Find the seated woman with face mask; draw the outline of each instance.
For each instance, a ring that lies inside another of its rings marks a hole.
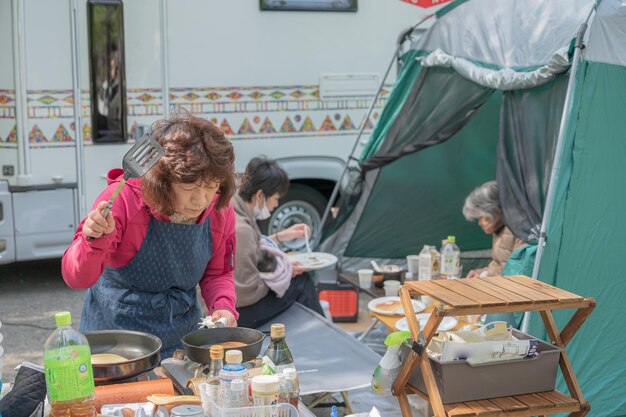
[[[297,224],[269,236],[262,236],[256,221],[267,219],[278,205],[279,198],[285,194],[289,186],[289,181],[286,173],[276,162],[262,158],[253,158],[246,167],[238,194],[234,196],[232,202],[236,215],[236,258],[234,275],[237,298],[238,324],[242,327],[256,328],[266,323],[279,314],[286,310],[296,301],[323,315],[314,284],[307,271],[295,264],[291,264],[286,255],[277,247],[281,242],[304,238],[305,229],[310,233],[306,224]],[[276,266],[272,272],[262,267],[266,251],[275,258]]]

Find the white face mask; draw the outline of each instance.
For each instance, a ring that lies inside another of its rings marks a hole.
[[[263,205],[261,209],[259,209],[256,204],[253,208],[253,212],[252,214],[254,219],[262,221],[270,217],[272,215],[267,207],[265,198],[263,198]]]

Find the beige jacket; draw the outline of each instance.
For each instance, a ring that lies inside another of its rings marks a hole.
[[[260,277],[257,265],[260,258],[261,248],[260,241],[261,233],[256,222],[248,212],[243,199],[239,195],[235,195],[232,200],[232,204],[236,214],[236,252],[234,276],[237,301],[236,307],[245,307],[254,304],[267,295],[269,291],[269,287],[265,283]]]
[[[492,259],[487,268],[488,276],[500,276],[506,262],[513,252],[526,244],[525,242],[515,237],[509,228],[505,227],[499,232],[493,235],[492,255]],[[240,238],[238,234],[236,238]]]

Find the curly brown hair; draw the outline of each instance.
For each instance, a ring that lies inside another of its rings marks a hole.
[[[163,147],[165,152],[163,156],[152,169],[148,171],[142,179],[141,188],[143,196],[154,211],[162,215],[171,216],[175,212],[172,200],[172,183],[194,183],[200,180],[219,183],[219,196],[216,206],[218,210],[227,206],[236,189],[234,167],[234,153],[232,144],[216,126],[208,120],[194,116],[186,112],[178,112],[171,115],[169,119],[156,121],[150,134]]]

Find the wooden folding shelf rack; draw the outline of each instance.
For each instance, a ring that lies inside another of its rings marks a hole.
[[[412,417],[407,395],[417,394],[429,402],[436,417],[495,416],[545,416],[558,413],[571,412],[570,416],[583,417],[589,412],[590,406],[584,397],[573,370],[565,348],[595,307],[595,299],[585,298],[524,276],[499,277],[406,282],[401,290],[401,300],[414,342],[410,353],[393,385],[393,393],[398,397],[403,417]],[[571,396],[554,391],[443,405],[426,349],[444,316],[516,312],[539,311],[551,342],[562,349],[559,365]],[[427,295],[440,302],[438,308],[434,310],[423,331],[421,331],[410,299],[418,295]],[[559,334],[551,311],[560,309],[578,309]],[[408,383],[410,375],[419,364],[428,393],[423,393]]]

